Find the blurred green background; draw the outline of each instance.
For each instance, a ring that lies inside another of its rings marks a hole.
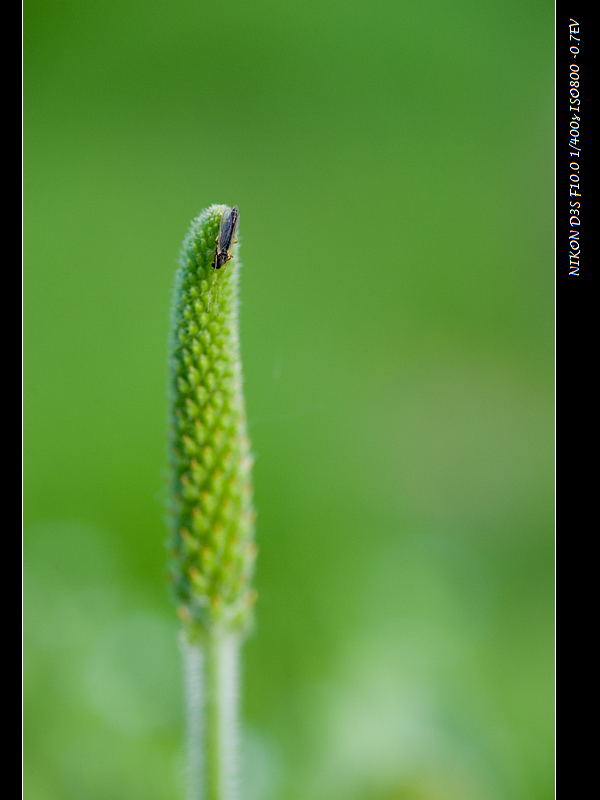
[[[182,709],[177,626],[165,585],[164,502],[167,331],[175,260],[190,219],[210,203],[238,204],[241,214],[242,301],[241,328],[247,407],[254,452],[259,545],[257,627],[243,651],[244,800],[546,800],[553,795],[553,4],[545,0],[479,2],[316,0],[295,3],[185,0],[29,0],[25,8],[25,799],[35,800],[175,800],[183,796]]]

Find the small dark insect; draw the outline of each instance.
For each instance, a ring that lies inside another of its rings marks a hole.
[[[233,243],[238,240],[235,239],[239,221],[239,211],[236,206],[231,209],[227,209],[222,215],[218,237],[216,241],[217,247],[213,264],[213,269],[219,269],[226,265],[233,256],[229,252]]]
[[[212,266],[215,271],[225,267],[233,256],[230,252],[233,244],[237,241],[236,237],[239,220],[239,211],[237,207],[224,210],[221,220],[218,237],[215,241],[216,243],[215,257]],[[210,308],[210,297],[212,290],[212,286],[215,282],[216,274],[209,292],[208,308]],[[217,288],[217,299],[218,297],[218,286]]]

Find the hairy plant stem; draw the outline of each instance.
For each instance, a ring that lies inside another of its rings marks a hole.
[[[181,639],[184,663],[187,725],[187,759],[188,769],[187,782],[188,800],[233,800],[237,799],[238,759],[238,671],[240,639],[238,634],[215,632],[202,643],[190,642],[184,634]]]
[[[186,727],[186,784],[188,800],[198,800],[204,797],[204,763],[205,759],[204,740],[204,654],[201,646],[195,643],[191,644],[183,630],[180,636],[180,646],[183,658],[185,693]]]
[[[235,800],[237,795],[238,757],[238,671],[240,638],[238,634],[213,632],[203,643],[192,643],[183,635],[182,640],[186,688],[188,787],[188,800]]]

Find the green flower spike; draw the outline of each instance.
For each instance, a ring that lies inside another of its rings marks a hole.
[[[186,690],[188,800],[237,800],[239,645],[250,624],[256,594],[250,586],[256,552],[250,476],[252,463],[244,409],[238,329],[238,292],[239,270],[236,235],[239,215],[236,209],[214,204],[193,221],[183,244],[174,292],[169,354],[170,435],[170,575],[173,593],[184,628],[181,639]]]
[[[234,230],[229,251],[230,257],[219,270],[213,269],[221,222],[233,213],[227,206],[213,205],[201,213],[192,223],[183,243],[175,285],[170,338],[170,529],[170,578],[179,616],[185,626],[189,641],[201,641],[216,632],[246,631],[249,627],[256,595],[250,586],[256,552],[253,539],[255,514],[252,505],[250,444],[246,432],[238,328],[238,306],[239,264]]]

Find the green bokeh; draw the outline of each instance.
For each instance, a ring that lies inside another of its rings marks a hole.
[[[25,480],[26,637],[25,650],[25,800],[172,800],[182,797],[182,720],[176,624],[165,586],[164,505],[167,334],[171,288],[179,246],[191,218],[213,202],[241,208],[242,348],[258,511],[257,629],[244,649],[244,800],[549,800],[553,795],[552,737],[553,305],[553,4],[546,2],[410,2],[331,0],[293,3],[30,0],[25,6]]]

